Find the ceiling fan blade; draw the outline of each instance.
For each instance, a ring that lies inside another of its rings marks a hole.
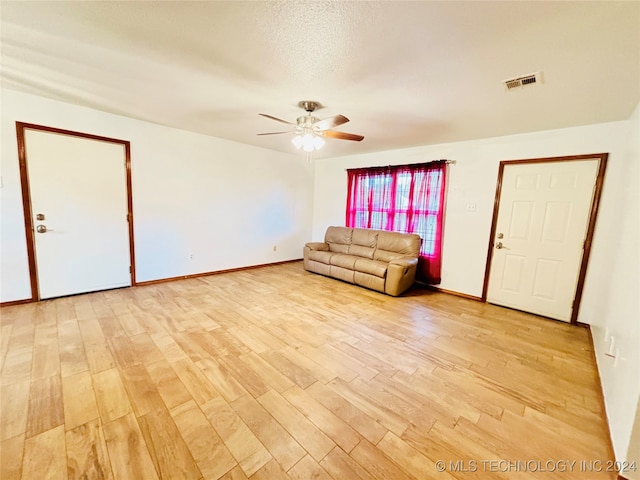
[[[349,122],[348,118],[342,115],[336,115],[336,116],[317,121],[313,124],[314,128],[318,128],[320,130],[325,130],[336,127],[345,123]]]
[[[360,141],[364,140],[364,136],[348,133],[328,130],[322,132],[325,137],[345,140]]]
[[[259,113],[259,115],[269,118],[276,121],[290,125],[295,125],[295,124],[290,122],[267,114]]]
[[[276,132],[258,133],[257,135],[261,136],[264,135],[274,135],[281,134],[292,133],[292,131],[279,131],[281,132]]]

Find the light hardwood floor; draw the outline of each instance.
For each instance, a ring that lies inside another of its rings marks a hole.
[[[427,290],[414,289],[398,299],[306,272],[298,262],[142,287],[89,294],[1,309],[1,415],[2,479],[268,479],[508,479],[616,478],[615,474],[600,472],[611,454],[588,330],[514,311]]]

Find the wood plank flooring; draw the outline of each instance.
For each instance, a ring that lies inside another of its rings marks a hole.
[[[304,271],[300,262],[280,265],[141,287],[94,293],[1,309],[0,441],[2,479],[332,479],[533,479],[616,478],[615,473],[602,471],[611,452],[587,330],[486,304],[417,288],[398,299]]]

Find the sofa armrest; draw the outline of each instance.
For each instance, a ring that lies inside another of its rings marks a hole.
[[[310,250],[314,250],[329,251],[329,245],[325,243],[321,242],[310,242],[305,244],[305,249],[307,246]]]
[[[385,293],[393,296],[397,296],[401,294],[414,284],[418,262],[418,258],[411,258],[409,259],[398,259],[390,261],[388,267],[385,285]]]
[[[310,242],[305,244],[303,248],[303,265],[306,270],[310,270],[309,265],[309,252],[313,250],[314,251],[329,251],[329,245],[325,243],[321,242]]]
[[[418,262],[418,258],[404,258],[402,259],[395,259],[390,261],[389,264],[392,265],[397,265],[397,266],[406,268],[417,267]]]

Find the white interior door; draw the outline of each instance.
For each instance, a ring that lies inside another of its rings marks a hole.
[[[489,302],[565,321],[570,321],[576,291],[596,179],[600,160],[596,159],[539,163],[508,164],[504,167],[487,294]]]
[[[25,148],[30,192],[39,296],[42,299],[131,285],[127,188],[126,183],[125,148],[122,144],[32,129],[25,129]]]

